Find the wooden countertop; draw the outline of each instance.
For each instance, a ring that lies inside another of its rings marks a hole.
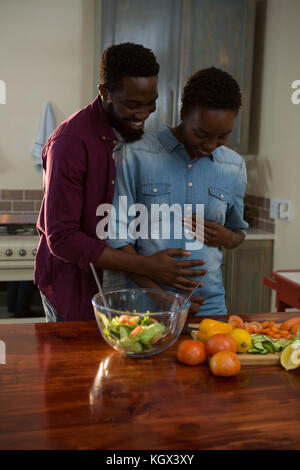
[[[102,339],[95,322],[62,322],[64,323],[0,325],[0,339],[6,343],[6,364],[0,364],[0,449],[104,449],[108,450],[181,449],[300,449],[300,369],[287,372],[279,366],[243,366],[239,375],[231,378],[214,377],[206,364],[194,367],[184,366],[176,361],[177,343],[163,354],[147,359],[130,359],[111,349]],[[243,315],[244,319],[272,319],[279,321],[292,317],[291,313]]]

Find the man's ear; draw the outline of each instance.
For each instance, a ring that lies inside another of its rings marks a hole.
[[[183,105],[181,102],[180,109],[180,117],[183,122],[184,117],[183,110]]]
[[[99,94],[100,94],[102,101],[106,102],[109,101],[110,101],[110,92],[102,85],[98,85]]]

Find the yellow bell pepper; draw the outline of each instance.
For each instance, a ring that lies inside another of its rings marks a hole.
[[[228,334],[233,330],[233,326],[229,324],[220,322],[220,324],[215,326],[208,330],[207,335],[207,339],[216,334]]]
[[[206,343],[209,338],[215,334],[221,333],[222,334],[228,334],[233,328],[233,326],[227,323],[220,322],[212,319],[203,319],[199,326],[199,330],[197,333],[197,338],[201,341],[205,343]]]
[[[206,333],[212,328],[215,326],[217,326],[222,323],[221,322],[211,319],[207,319],[207,318],[202,320],[199,326],[199,331]]]

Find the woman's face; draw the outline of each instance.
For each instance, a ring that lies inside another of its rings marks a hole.
[[[212,110],[214,109],[197,108],[186,115],[182,114],[181,131],[183,142],[186,147],[194,157],[204,157],[209,155],[218,147],[226,144],[232,131],[237,113],[236,111],[228,110]]]

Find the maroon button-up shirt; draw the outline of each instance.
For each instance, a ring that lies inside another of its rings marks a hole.
[[[97,287],[89,263],[94,263],[100,256],[106,245],[105,241],[98,239],[96,233],[96,227],[101,219],[96,214],[97,207],[103,203],[111,203],[114,189],[115,167],[112,157],[113,148],[117,140],[102,108],[100,97],[97,97],[90,105],[71,116],[56,129],[45,144],[42,155],[44,174],[44,196],[37,224],[40,239],[35,261],[35,282],[60,316],[65,320],[94,320],[91,298],[97,293]],[[97,270],[101,283],[103,273]]]

